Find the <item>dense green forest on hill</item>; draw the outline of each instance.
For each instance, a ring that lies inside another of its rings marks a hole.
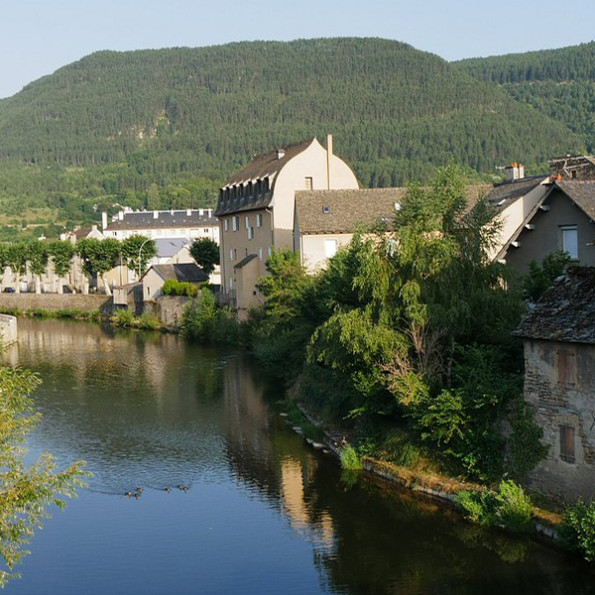
[[[495,167],[517,159],[539,169],[551,155],[582,150],[582,141],[566,127],[517,102],[497,86],[477,80],[438,57],[398,42],[376,39],[323,39],[288,42],[244,42],[215,47],[95,53],[26,86],[21,92],[0,102],[0,231],[0,239],[10,231],[5,224],[25,226],[36,235],[42,222],[54,224],[41,230],[53,235],[61,225],[96,220],[103,205],[125,204],[134,207],[165,208],[213,204],[219,184],[258,153],[314,136],[322,140],[328,132],[334,135],[336,152],[353,167],[363,186],[401,185],[412,179],[428,180],[438,166],[454,161],[467,167],[467,172],[493,176]]]
[[[564,124],[571,130],[582,137],[589,153],[595,151],[595,41],[577,46],[558,49],[465,60],[453,64],[479,80],[497,84],[507,91],[517,101],[530,105],[544,114]]]

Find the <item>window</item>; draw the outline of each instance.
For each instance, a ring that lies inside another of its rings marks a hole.
[[[230,249],[229,256],[230,260],[233,261],[234,257],[234,250],[232,249]]]
[[[575,429],[573,426],[563,425],[559,425],[560,437],[560,459],[568,463],[575,463]]]
[[[312,190],[313,188],[313,178],[311,177],[306,177],[305,180],[305,189],[308,190]]]
[[[331,258],[336,254],[337,250],[337,241],[335,240],[324,240],[324,244],[325,254],[326,258]]]
[[[249,216],[245,216],[245,228],[247,231],[250,227],[250,221]]]
[[[571,226],[561,226],[562,244],[562,250],[568,252],[572,260],[578,260],[578,234],[577,225]]]
[[[234,216],[232,219],[232,229],[234,232],[239,230],[239,216]]]
[[[558,350],[556,353],[556,366],[558,383],[572,385],[576,384],[577,378],[576,355],[575,350],[568,348],[570,349]]]
[[[258,228],[262,227],[262,214],[257,214],[256,217],[256,227]]]
[[[247,230],[247,234],[248,240],[252,240],[254,237],[254,229],[253,227],[249,227]]]
[[[227,232],[229,227],[228,220],[229,219],[224,219],[223,223],[224,225],[224,231]]]
[[[263,258],[263,249],[262,247],[258,249],[258,252],[259,258],[262,262]]]

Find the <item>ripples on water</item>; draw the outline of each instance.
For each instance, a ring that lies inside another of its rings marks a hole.
[[[435,504],[386,490],[374,483],[342,476],[333,460],[306,447],[304,441],[287,428],[272,403],[262,395],[266,383],[256,366],[237,353],[190,346],[170,335],[117,332],[97,326],[54,321],[19,321],[20,344],[5,354],[6,360],[38,370],[44,381],[34,398],[44,417],[31,442],[31,461],[44,449],[55,454],[61,464],[84,458],[94,475],[86,489],[35,536],[31,554],[21,568],[23,579],[10,584],[7,592],[34,594],[39,593],[259,593],[458,593],[469,594],[536,593],[595,593],[595,580],[582,566],[534,544],[484,532],[461,522]],[[139,498],[123,495],[142,486]]]

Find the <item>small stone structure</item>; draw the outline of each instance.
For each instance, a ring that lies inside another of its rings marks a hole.
[[[534,407],[536,423],[543,429],[543,442],[550,447],[546,458],[528,475],[529,484],[540,491],[570,502],[581,496],[586,501],[595,498],[595,268],[574,267],[555,282],[532,311],[525,318],[514,334],[524,339],[525,367],[524,399]]]
[[[17,334],[17,318],[14,316],[0,314],[0,341],[3,347],[17,342],[18,335]]]

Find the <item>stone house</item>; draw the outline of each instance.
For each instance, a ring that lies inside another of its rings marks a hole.
[[[345,162],[333,154],[332,137],[328,136],[326,149],[314,138],[290,146],[257,156],[251,163],[231,177],[221,189],[215,214],[219,218],[221,229],[220,243],[221,257],[221,302],[230,304],[242,318],[250,308],[260,304],[260,297],[257,288],[258,277],[266,273],[265,264],[272,249],[293,249],[295,201],[295,192],[299,190],[336,189],[355,189],[359,187],[355,175]]]
[[[574,267],[558,279],[521,323],[514,334],[523,339],[525,359],[524,399],[534,408],[536,422],[543,430],[543,443],[549,446],[547,457],[528,475],[529,486],[570,502],[580,496],[587,501],[595,497],[595,268]]]
[[[194,262],[190,263],[153,265],[142,275],[141,282],[144,302],[153,301],[162,294],[162,288],[166,280],[175,280],[181,282],[188,282],[196,285],[208,281],[208,275]]]

